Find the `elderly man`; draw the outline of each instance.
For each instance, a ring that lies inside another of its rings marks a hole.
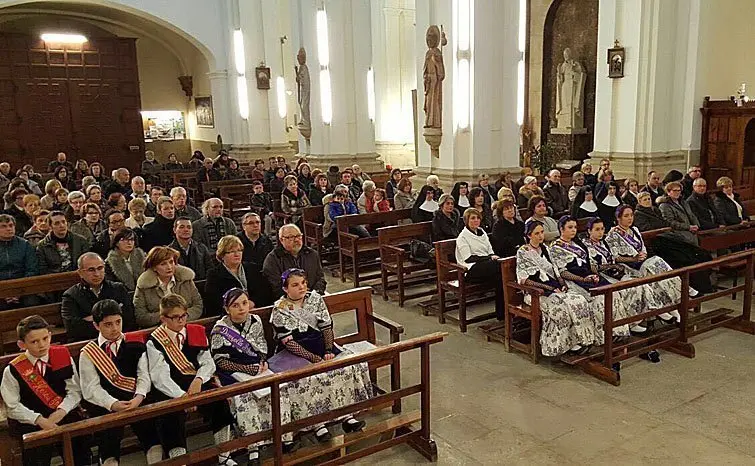
[[[6,162],[2,162],[0,165],[0,191],[5,191],[11,182],[10,169],[11,168],[10,164]]]
[[[213,254],[207,246],[200,242],[193,239],[193,228],[191,220],[186,217],[180,217],[175,220],[173,228],[175,238],[168,246],[180,252],[180,256],[178,260],[178,264],[191,268],[195,273],[195,280],[205,280],[209,270],[213,269],[216,265]]]
[[[547,203],[552,208],[554,213],[563,212],[569,210],[569,200],[567,191],[565,187],[561,185],[561,175],[559,170],[555,169],[549,171],[548,180],[543,189]]]
[[[104,198],[107,199],[112,193],[121,193],[128,199],[131,194],[129,183],[130,181],[130,174],[127,168],[119,168],[113,172],[113,179],[104,186]]]
[[[198,170],[197,175],[197,185],[201,188],[203,182],[218,181],[222,180],[222,175],[218,169],[214,168],[214,163],[212,159],[208,157],[203,163],[203,167]]]
[[[111,248],[111,243],[116,234],[125,228],[125,216],[123,212],[115,209],[111,209],[105,213],[104,219],[108,226],[108,228],[102,231],[95,239],[92,247],[92,251],[98,254],[102,257],[107,257],[108,254]]]
[[[170,194],[175,210],[176,217],[187,216],[193,221],[197,220],[202,217],[202,214],[195,208],[187,204],[187,194],[185,189],[179,186],[171,189]]]
[[[325,293],[326,283],[319,255],[315,250],[303,244],[303,236],[300,229],[294,224],[285,224],[279,230],[278,235],[279,243],[277,247],[267,255],[264,261],[262,272],[271,287],[272,294],[275,299],[283,295],[281,274],[289,269],[296,268],[303,269],[307,277],[309,290],[314,290],[321,294]]]
[[[150,195],[146,191],[146,183],[144,178],[140,176],[135,176],[131,181],[131,199],[139,198],[143,200],[147,203],[151,202],[150,201]]]
[[[368,173],[362,171],[361,167],[357,164],[353,164],[351,168],[353,172],[353,179],[359,182],[362,186],[366,180],[372,180]]]
[[[159,174],[162,169],[162,165],[156,160],[154,152],[150,150],[145,152],[145,159],[141,165],[141,174],[148,180],[150,184],[156,182],[159,178]]]
[[[223,202],[217,198],[210,198],[203,203],[202,208],[204,216],[193,222],[193,239],[207,246],[213,253],[217,248],[218,241],[225,235],[237,235],[237,229],[234,222],[229,218],[223,216]]]
[[[274,247],[272,242],[268,236],[262,234],[261,219],[257,213],[252,212],[245,214],[242,218],[242,225],[243,231],[237,234],[244,246],[243,256],[242,261],[251,263],[257,270],[261,271],[265,259]]]
[[[663,193],[661,186],[660,188],[661,180],[660,175],[654,171],[650,171],[647,176],[647,183],[641,190],[641,192],[648,192],[651,196],[651,198],[653,205],[656,205],[656,201]]]
[[[682,194],[685,199],[692,195],[694,189],[693,186],[695,181],[701,177],[701,167],[697,165],[694,165],[690,167],[682,180],[683,194]]]
[[[697,218],[699,222],[700,230],[708,230],[717,228],[725,224],[714,207],[712,199],[707,195],[707,183],[705,179],[698,177],[693,181],[693,193],[687,197],[687,202],[691,210]]]
[[[66,330],[66,335],[69,342],[75,342],[95,338],[98,333],[93,324],[91,310],[96,303],[105,299],[110,299],[114,300],[122,305],[124,330],[135,330],[134,310],[132,301],[129,297],[127,288],[121,283],[105,279],[105,263],[99,255],[93,252],[89,252],[82,255],[78,261],[78,272],[81,282],[66,290],[62,297],[61,314]]]
[[[48,172],[53,173],[58,166],[65,166],[67,169],[69,174],[72,174],[74,172],[74,168],[72,164],[68,160],[67,162],[67,157],[65,152],[58,152],[55,160],[52,160],[48,165]]]
[[[170,197],[163,196],[157,202],[157,206],[158,210],[154,221],[144,226],[141,246],[144,251],[148,253],[152,247],[159,246],[168,246],[173,240],[173,230],[174,220],[176,216],[173,202]]]
[[[69,231],[67,221],[63,212],[59,211],[52,211],[47,218],[47,222],[50,227],[50,232],[37,245],[37,255],[39,263],[40,275],[71,271],[76,270],[77,262],[80,256],[90,250],[91,246],[84,237]]]

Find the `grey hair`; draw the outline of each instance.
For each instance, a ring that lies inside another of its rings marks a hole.
[[[376,188],[376,186],[374,182],[370,180],[365,180],[362,187],[363,189],[363,191],[374,191]]]
[[[549,177],[554,176],[552,175],[556,172],[558,172],[559,176],[560,175],[560,171],[557,169],[553,169],[549,171],[548,174]]]
[[[248,212],[250,213],[246,213],[241,219],[242,225],[248,218],[255,217],[261,220],[261,219],[260,215],[255,212]]]
[[[339,192],[347,196],[348,196],[349,189],[346,185],[342,184],[338,184],[334,189],[333,193],[339,193]]]
[[[431,174],[426,179],[426,183],[427,185],[431,185],[434,183],[439,183],[439,179],[437,175]]]
[[[170,196],[171,198],[181,193],[184,195],[186,195],[186,189],[180,186],[175,186],[177,187],[173,187],[170,191]]]
[[[707,182],[704,178],[700,177],[693,181],[693,186],[695,185],[699,185],[706,184],[707,186]]]
[[[202,212],[204,215],[208,215],[209,208],[210,202],[215,201],[220,201],[222,205],[222,200],[218,198],[210,198],[206,200],[202,204],[201,208]]]
[[[136,176],[131,179],[132,184],[134,181],[138,181],[145,182],[144,178],[140,176]]]
[[[292,229],[296,231],[297,233],[302,234],[302,233],[299,227],[295,224],[285,224],[279,228],[278,235],[280,239],[284,235],[284,230],[288,230]]]
[[[83,199],[87,198],[83,192],[79,191],[72,191],[68,194],[67,198],[69,202],[79,198]]]
[[[96,258],[104,262],[102,258],[99,254],[90,251],[83,254],[79,257],[77,263],[78,269],[82,269],[84,261],[91,258]]]

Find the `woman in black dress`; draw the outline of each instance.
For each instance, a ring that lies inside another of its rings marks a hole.
[[[519,247],[525,244],[524,223],[516,218],[517,211],[516,206],[511,200],[497,201],[494,205],[498,219],[493,228],[490,240],[495,254],[501,257],[507,257],[516,255],[516,252]]]

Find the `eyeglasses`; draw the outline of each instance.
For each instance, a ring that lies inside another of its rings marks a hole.
[[[298,240],[302,239],[303,235],[299,234],[297,235],[282,236],[283,239],[290,240]]]
[[[179,322],[187,319],[188,315],[188,313],[183,313],[183,314],[172,316],[163,316],[166,318],[172,321],[173,322]]]
[[[105,270],[105,266],[103,265],[95,267],[91,267],[84,269],[87,273],[97,273],[104,272]]]
[[[246,221],[248,222],[244,222],[243,225],[252,225],[258,224],[262,223],[259,221]]]

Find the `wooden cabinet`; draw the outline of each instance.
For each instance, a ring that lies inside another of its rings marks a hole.
[[[39,39],[29,36],[10,34],[0,34],[0,151],[16,168],[22,163],[32,163],[38,171],[43,171],[58,151],[65,151],[72,162],[79,158],[103,163],[108,170],[123,166],[134,172],[139,168],[143,157],[144,145],[135,40],[130,38],[94,38],[82,45],[64,46],[48,45]]]

